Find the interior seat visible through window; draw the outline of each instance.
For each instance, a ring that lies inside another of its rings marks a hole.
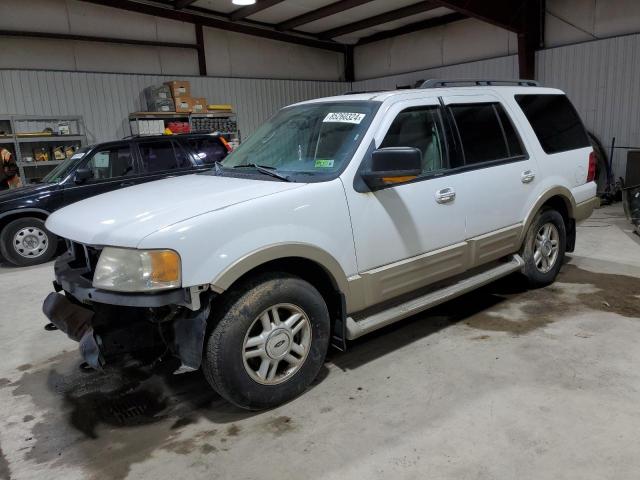
[[[380,147],[413,147],[419,149],[422,154],[422,174],[440,170],[444,168],[442,149],[442,131],[439,107],[430,106],[428,107],[412,107],[401,112],[397,115],[389,129]]]

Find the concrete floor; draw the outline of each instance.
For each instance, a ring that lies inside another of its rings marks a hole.
[[[25,269],[0,269],[0,406],[0,478],[37,478],[94,479],[128,478],[317,479],[440,478],[463,479],[637,479],[640,471],[640,255],[640,243],[622,217],[620,206],[603,208],[579,228],[577,248],[554,285],[538,291],[527,291],[512,277],[354,343],[347,353],[331,353],[320,378],[306,394],[281,408],[261,413],[246,413],[227,404],[209,389],[200,374],[181,376],[102,375],[79,372],[76,345],[59,332],[46,333],[40,304],[50,289],[51,265]]]

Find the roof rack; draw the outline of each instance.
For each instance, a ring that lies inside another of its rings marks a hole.
[[[453,84],[470,84],[476,86],[500,86],[498,85],[506,86],[510,85],[532,87],[536,87],[540,85],[537,81],[521,79],[509,80],[469,79],[451,79],[447,80],[439,79],[428,79],[415,87],[424,89],[429,88],[441,88],[451,86],[462,86]]]

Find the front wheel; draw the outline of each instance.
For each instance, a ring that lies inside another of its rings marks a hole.
[[[0,235],[0,251],[5,259],[16,266],[28,266],[43,263],[49,260],[55,255],[58,243],[57,237],[46,229],[44,221],[38,218],[32,217],[24,217],[12,221],[5,226]]]
[[[275,407],[301,394],[318,374],[323,364],[329,344],[330,324],[328,309],[322,296],[311,284],[299,278],[285,274],[268,274],[255,279],[232,292],[221,307],[221,318],[212,330],[206,343],[203,369],[205,376],[211,385],[222,397],[242,408],[253,410]]]
[[[541,287],[553,283],[563,263],[566,246],[566,229],[563,217],[559,212],[550,209],[540,211],[534,219],[527,233],[521,254],[525,264],[524,273],[532,287]]]

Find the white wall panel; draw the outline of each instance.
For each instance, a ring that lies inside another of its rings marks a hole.
[[[354,56],[356,76],[357,80],[401,73],[420,69],[426,69],[483,59],[510,55],[517,52],[517,39],[515,34],[480,21],[470,19],[451,23],[444,26],[411,33],[355,47]]]
[[[0,114],[83,115],[90,143],[117,139],[129,134],[128,113],[141,110],[140,95],[145,87],[176,79],[172,76],[43,71],[0,70]],[[326,82],[199,77],[182,77],[176,77],[190,80],[194,96],[202,96],[212,103],[231,103],[238,115],[239,127],[244,139],[282,106],[308,99],[339,94],[349,89],[349,84],[340,82]]]
[[[8,37],[0,37],[0,68],[48,69],[76,70],[76,65],[74,47],[73,42],[58,40],[47,40],[30,38]]]
[[[434,78],[466,79],[475,78],[517,78],[518,72],[517,55],[510,56],[454,65],[445,66],[396,75],[357,81],[353,83],[353,91],[394,89],[398,86],[412,85],[419,80]]]
[[[75,0],[0,0],[0,29],[58,33],[138,40],[195,44],[195,27],[191,24]],[[22,68],[151,74],[177,74],[190,75],[199,72],[196,50],[160,48],[151,46],[123,46],[115,44],[88,43],[68,40],[60,41],[6,37],[0,37],[0,68]],[[338,81],[344,76],[343,53],[335,52],[205,27],[206,56],[209,75],[243,77]]]
[[[213,75],[244,77],[319,80],[338,80],[344,75],[343,53],[318,49],[227,31],[205,28],[204,33],[205,50],[207,61],[207,73]]]
[[[546,0],[546,18],[545,43],[547,47],[551,47],[627,34],[640,32],[640,0]]]

